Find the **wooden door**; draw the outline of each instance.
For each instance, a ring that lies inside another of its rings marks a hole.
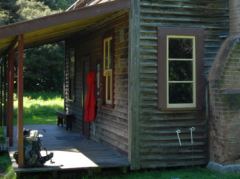
[[[83,85],[83,91],[82,95],[84,96],[82,96],[83,102],[82,104],[83,108],[83,116],[82,129],[83,135],[87,137],[87,138],[90,137],[90,124],[85,122],[84,119],[85,103],[85,99],[87,91],[87,87],[86,80],[87,75],[90,70],[90,58],[89,56],[85,56],[83,59],[83,63],[82,68],[83,76],[82,83],[83,81],[82,87]]]

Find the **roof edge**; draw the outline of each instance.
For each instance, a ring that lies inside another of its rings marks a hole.
[[[60,13],[42,17],[35,19],[27,21],[19,22],[3,26],[0,26],[0,39],[4,39],[5,38],[22,34],[40,29],[42,29],[46,28],[50,26],[54,26],[66,23],[90,18],[105,14],[114,12],[130,8],[130,0],[115,0],[117,1],[113,1],[95,5],[65,12]]]

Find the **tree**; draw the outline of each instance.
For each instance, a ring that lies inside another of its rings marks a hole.
[[[58,91],[62,90],[63,74],[64,52],[64,43],[58,43],[56,44],[49,44],[39,47],[35,48],[27,49],[25,54],[24,75],[24,82],[25,90],[30,91],[44,90],[45,91]],[[0,24],[6,24],[19,21],[28,20],[64,11],[66,7],[70,6],[74,0],[9,0],[0,2]]]
[[[61,44],[49,44],[42,46],[38,48],[28,49],[25,53],[27,58],[26,59],[24,71],[25,76],[24,83],[25,88],[29,91],[35,91],[39,90],[44,91],[62,91],[63,77],[64,54],[63,47],[63,43],[59,43]]]
[[[18,13],[21,20],[27,20],[34,19],[40,17],[45,16],[56,13],[59,11],[54,11],[52,10],[46,5],[42,2],[40,2],[36,0],[17,0],[17,3],[16,3],[19,8]]]
[[[0,4],[0,25],[11,23],[17,22],[18,20],[18,13],[17,15],[18,6],[16,4],[16,0],[9,0],[5,1],[1,1]]]
[[[47,5],[53,10],[60,10],[58,9],[64,10],[68,8],[69,6],[75,2],[75,0],[43,0],[43,2]]]

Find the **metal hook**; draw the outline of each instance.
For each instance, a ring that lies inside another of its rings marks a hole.
[[[179,146],[182,146],[181,139],[180,140],[180,135],[178,135],[182,132],[180,131],[182,130],[178,129],[176,131],[179,143]]]
[[[190,129],[189,127],[191,138],[191,142],[192,146],[194,142],[193,139],[193,131],[197,130],[196,129],[195,127],[191,127]]]

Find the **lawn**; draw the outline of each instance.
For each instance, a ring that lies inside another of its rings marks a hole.
[[[145,171],[131,172],[124,174],[122,172],[118,172],[109,170],[102,172],[94,173],[90,175],[86,173],[68,173],[54,174],[59,179],[63,178],[67,178],[102,179],[164,179],[240,179],[240,174],[222,174],[211,171],[205,168],[183,168],[181,169],[177,169]],[[63,100],[60,94],[54,93],[46,93],[25,93],[24,98],[24,124],[56,124],[56,110],[63,110]],[[14,178],[15,178],[13,174],[10,161],[8,155],[4,153],[5,154],[0,154],[0,171],[6,171]],[[30,179],[39,178],[52,178],[52,174],[48,173],[42,173],[37,175],[23,176]],[[15,119],[16,117],[16,110],[17,103],[16,98],[14,103],[15,109]],[[0,132],[1,134],[1,127]]]
[[[74,172],[71,171],[58,173],[51,174],[53,173],[39,173],[34,175],[32,174],[24,174],[24,178],[27,179],[43,179],[41,178],[50,179],[54,178],[63,179],[71,178],[74,179],[239,179],[240,175],[238,174],[222,174],[214,172],[211,171],[205,168],[200,168],[195,167],[195,168],[170,169],[154,170],[144,171],[130,172],[124,174],[121,172],[114,170],[109,169],[107,170],[95,172]]]
[[[15,174],[11,165],[11,163],[8,153],[4,152],[5,153],[0,153],[0,174],[0,179],[3,178],[5,179],[6,178],[7,179],[13,179],[15,178]],[[1,175],[2,174],[4,173],[5,174],[5,178]]]
[[[56,93],[36,92],[34,93],[25,93],[24,96],[24,124],[56,124],[56,111],[61,110],[63,110],[63,99],[60,94]],[[15,95],[14,105],[14,109],[15,123],[16,124],[17,104],[17,100]]]
[[[240,175],[238,174],[222,174],[214,172],[211,171],[205,168],[189,168],[185,169],[172,169],[166,170],[150,171],[134,172],[126,174],[120,174],[122,175],[117,174],[108,176],[109,175],[99,176],[95,178],[97,179],[120,179],[118,178],[125,179],[239,179]],[[86,179],[89,177],[85,177]]]

